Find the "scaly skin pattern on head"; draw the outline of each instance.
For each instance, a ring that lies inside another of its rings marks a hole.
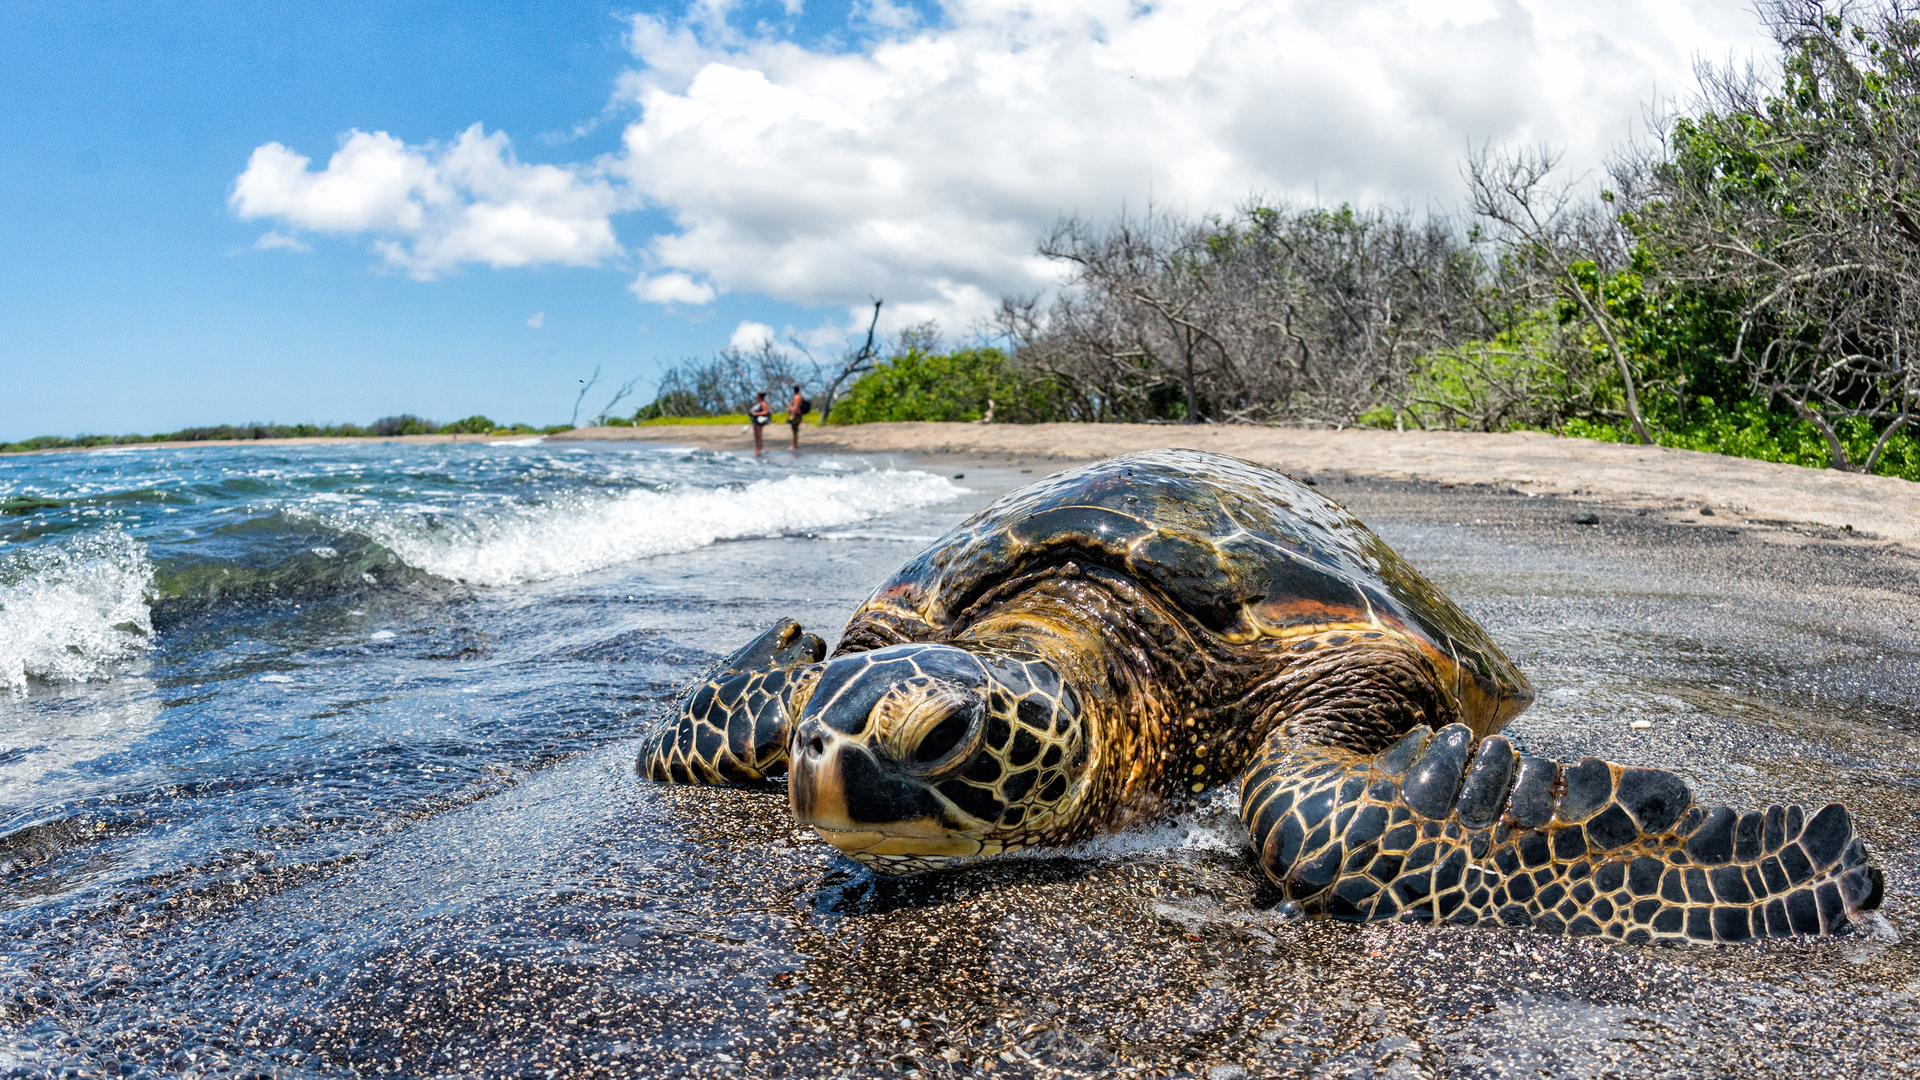
[[[1069,690],[1074,732],[1087,749],[1085,769],[1063,776],[1069,786],[1043,819],[973,815],[993,827],[994,850],[1068,844],[1121,829],[1137,820],[1192,801],[1238,774],[1263,744],[1264,735],[1323,685],[1324,655],[1311,653],[1316,635],[1299,634],[1236,645],[1197,630],[1162,597],[1133,579],[1103,567],[1068,562],[1011,579],[963,613],[945,643],[984,655],[1034,657]],[[1342,627],[1316,636],[1348,645],[1389,635],[1377,627]],[[1344,719],[1359,731],[1381,722],[1380,714],[1355,714]]]
[[[1061,820],[1072,820],[1083,789],[1075,780],[1085,771],[1089,748],[1074,696],[1045,661],[1029,655],[909,644],[835,657],[798,711],[791,752],[790,800],[796,819],[810,823],[837,849],[883,874],[915,873],[1042,842]]]
[[[1672,774],[1585,759],[1569,767],[1519,755],[1496,733],[1531,702],[1532,688],[1481,628],[1353,517],[1309,489],[1254,464],[1191,451],[1151,451],[1072,470],[1007,495],[910,561],[853,615],[832,660],[795,645],[799,627],[783,623],[691,689],[645,738],[640,772],[663,781],[709,783],[774,775],[793,760],[793,811],[844,852],[882,873],[913,873],[1024,847],[1070,843],[1113,830],[1238,778],[1244,819],[1264,873],[1300,908],[1348,920],[1393,919],[1516,925],[1629,940],[1741,941],[1751,936],[1834,932],[1880,901],[1881,884],[1843,808],[1777,808],[1746,815],[1694,807],[1687,786]]]

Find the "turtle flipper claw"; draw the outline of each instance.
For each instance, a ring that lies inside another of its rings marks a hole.
[[[741,673],[770,668],[790,668],[819,662],[825,655],[825,642],[817,635],[803,632],[799,623],[792,618],[785,618],[724,659],[715,672]]]
[[[649,779],[680,784],[753,782],[785,771],[787,737],[794,694],[814,682],[826,647],[819,636],[804,632],[794,619],[784,619],[725,658],[648,722],[635,770]]]
[[[1603,936],[1626,941],[1736,942],[1758,937],[1844,932],[1852,915],[1878,906],[1884,886],[1844,808],[1834,803],[1813,812],[1778,805],[1746,814],[1694,806],[1686,784],[1672,773],[1619,766],[1589,757],[1567,766],[1519,755],[1498,735],[1474,742],[1467,727],[1452,724],[1435,733],[1421,726],[1376,756],[1274,735],[1244,777],[1241,810],[1266,873],[1303,907],[1351,920],[1392,919],[1529,926],[1546,932]]]

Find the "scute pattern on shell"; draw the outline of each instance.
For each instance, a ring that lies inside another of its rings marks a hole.
[[[1109,567],[1159,591],[1205,631],[1226,642],[1246,643],[1338,623],[1378,623],[1425,643],[1437,668],[1478,728],[1497,728],[1532,700],[1526,681],[1477,624],[1348,512],[1302,484],[1253,463],[1188,450],[1159,450],[1076,468],[1005,496],[903,567],[854,615],[850,639],[863,620],[919,622],[942,630],[969,619],[969,608],[1002,582],[1051,563],[1079,560]]]

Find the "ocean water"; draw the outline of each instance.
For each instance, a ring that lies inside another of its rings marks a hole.
[[[131,450],[0,458],[0,986],[51,997],[0,1005],[0,1072],[182,1068],[203,1040],[234,1044],[232,1012],[284,1006],[280,949],[299,954],[303,978],[338,979],[359,958],[342,935],[447,899],[423,884],[373,913],[356,867],[372,861],[417,866],[408,848],[455,810],[497,803],[531,779],[592,787],[565,826],[593,827],[607,792],[642,801],[624,748],[647,712],[705,664],[778,617],[793,614],[829,633],[874,580],[983,500],[953,479],[856,460],[535,443],[451,446],[369,445]],[[524,898],[515,866],[533,847],[499,839],[468,814],[452,843],[490,865],[463,872],[468,888],[502,888],[479,905],[490,921]],[[311,1029],[290,1046],[234,1056],[277,1071],[333,1068]],[[261,991],[208,988],[204,970],[217,954],[264,977]],[[344,923],[330,913],[305,890],[352,898],[364,908]],[[162,1020],[179,1030],[161,1039],[139,1034]],[[647,859],[672,846],[640,840]]]

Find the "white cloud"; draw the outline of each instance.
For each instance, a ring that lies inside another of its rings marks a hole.
[[[621,205],[618,191],[589,168],[525,164],[517,160],[504,133],[488,134],[476,123],[448,145],[407,146],[387,133],[352,131],[322,171],[309,171],[310,159],[274,142],[256,148],[228,200],[241,219],[272,218],[300,228],[332,233],[371,233],[387,263],[425,280],[466,262],[505,267],[542,264],[597,265],[621,252],[608,216]]]
[[[741,321],[733,332],[728,343],[731,347],[748,350],[756,348],[764,343],[776,340],[776,333],[771,326],[753,321]]]
[[[283,234],[275,230],[270,230],[259,238],[253,246],[257,249],[264,250],[284,249],[299,253],[307,253],[311,251],[311,246],[295,237]]]
[[[861,20],[889,31],[900,32],[910,30],[919,23],[919,13],[910,6],[899,6],[887,0],[854,0],[849,17]]]
[[[654,276],[642,275],[628,288],[644,301],[662,304],[680,303],[694,305],[703,305],[709,303],[717,297],[717,291],[709,285],[694,281],[687,273],[671,272]]]
[[[1147,203],[1191,213],[1228,209],[1251,195],[1324,203],[1384,201],[1451,208],[1460,194],[1458,163],[1471,142],[1562,145],[1575,171],[1596,168],[1611,147],[1639,132],[1646,103],[1689,90],[1695,57],[1717,60],[1767,47],[1746,0],[1163,0],[948,0],[940,26],[919,26],[895,0],[860,0],[847,32],[879,35],[852,51],[839,42],[813,49],[728,24],[749,21],[734,0],[695,0],[682,20],[633,16],[628,39],[640,66],[619,78],[610,109],[637,109],[616,155],[569,167],[518,163],[504,135],[471,127],[449,146],[407,146],[385,133],[351,132],[323,171],[277,142],[259,147],[232,192],[235,211],[314,231],[371,234],[390,263],[425,278],[457,265],[599,264],[620,254],[609,215],[646,205],[672,222],[666,232],[633,240],[648,269],[628,287],[643,303],[704,305],[729,292],[845,309],[847,329],[865,329],[869,295],[887,298],[885,327],[934,318],[954,332],[991,310],[1001,293],[1047,289],[1059,269],[1033,255],[1034,241],[1064,213],[1103,218]]]
[[[542,328],[544,324],[545,314],[544,309],[535,313],[527,319],[526,324],[528,328],[537,330]]]
[[[1103,218],[1147,201],[1186,212],[1229,209],[1252,193],[1301,201],[1383,200],[1449,207],[1459,198],[1458,161],[1472,142],[1563,145],[1576,169],[1589,169],[1640,127],[1646,102],[1692,85],[1691,62],[1763,44],[1744,0],[1570,4],[1553,0],[1373,0],[1347,4],[1091,0],[1035,5],[1008,0],[954,0],[941,27],[887,37],[861,52],[837,52],[713,31],[712,14],[677,25],[638,15],[629,38],[643,67],[622,80],[619,93],[642,110],[625,131],[625,158],[610,163],[644,200],[669,212],[676,228],[648,243],[656,267],[711,283],[714,290],[844,306],[864,328],[862,296],[886,296],[888,326],[933,316],[955,330],[988,311],[1003,291],[1045,289],[1054,271],[1032,258],[1034,241],[1064,212]],[[865,4],[867,22],[885,23],[888,4]]]

